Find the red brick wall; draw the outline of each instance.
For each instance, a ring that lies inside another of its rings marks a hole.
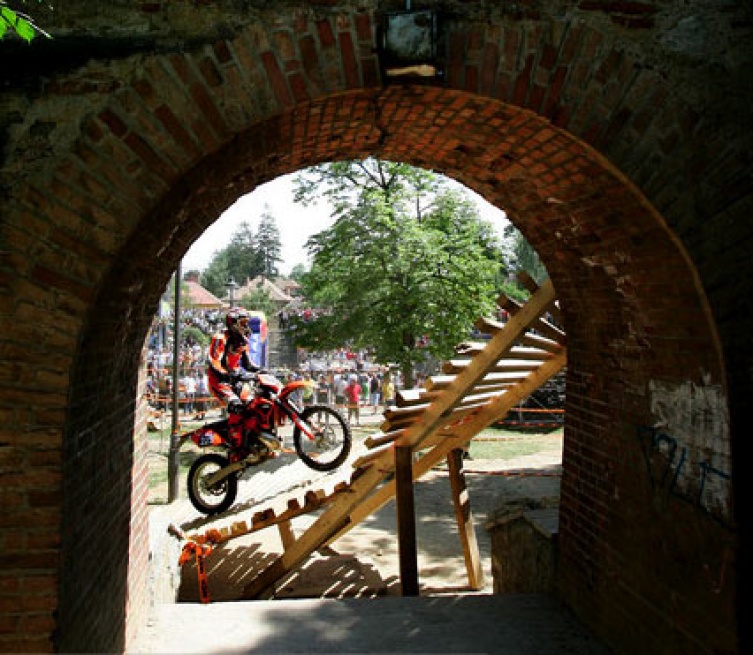
[[[146,589],[146,447],[139,372],[144,338],[160,294],[188,245],[238,196],[279,175],[323,161],[373,155],[435,169],[460,180],[506,211],[543,257],[562,301],[569,341],[568,396],[560,564],[562,598],[619,652],[706,652],[734,650],[737,543],[730,480],[738,423],[750,391],[751,352],[749,186],[749,132],[728,58],[710,46],[720,43],[734,49],[748,27],[732,10],[706,16],[715,31],[700,62],[698,42],[671,29],[688,17],[647,3],[572,3],[570,13],[555,14],[533,3],[450,3],[445,6],[441,83],[381,87],[373,37],[377,22],[371,11],[333,2],[228,13],[217,3],[151,3],[107,9],[83,2],[55,13],[58,39],[39,48],[57,48],[68,35],[97,37],[67,50],[25,50],[1,109],[4,133],[0,276],[3,374],[0,384],[2,495],[7,511],[1,524],[0,650],[118,650],[145,619],[149,601]],[[110,24],[132,39],[101,38]]]

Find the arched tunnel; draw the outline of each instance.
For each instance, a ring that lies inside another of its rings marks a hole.
[[[438,171],[466,185],[506,212],[544,261],[557,291],[568,337],[567,419],[564,442],[558,594],[616,652],[735,652],[746,637],[741,615],[750,597],[740,583],[749,565],[748,519],[742,508],[741,444],[751,386],[750,229],[750,86],[743,74],[751,62],[749,10],[739,6],[572,3],[421,3],[436,20],[429,77],[390,75],[389,16],[411,14],[398,3],[247,3],[229,13],[218,3],[170,5],[144,2],[126,7],[79,2],[46,15],[53,38],[20,45],[6,37],[0,44],[12,63],[4,67],[1,256],[3,381],[2,491],[7,511],[2,524],[5,631],[0,646],[8,650],[106,651],[123,649],[146,619],[148,562],[143,546],[148,530],[143,344],[160,296],[189,245],[238,197],[279,176],[322,162],[375,156]],[[672,459],[644,438],[660,429],[683,456]]]

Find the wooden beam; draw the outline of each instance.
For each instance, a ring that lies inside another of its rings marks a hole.
[[[499,373],[489,373],[476,382],[475,386],[469,390],[469,393],[486,391],[488,387],[502,384],[506,384],[510,385],[524,380],[526,376],[524,372],[503,372]],[[446,376],[434,376],[427,381],[427,386],[430,386],[433,391],[447,390],[451,387],[457,376],[451,375]]]
[[[536,368],[537,362],[521,360],[519,361],[507,358],[499,361],[494,367],[490,369],[490,373],[515,372],[527,372]],[[442,372],[446,374],[457,374],[471,364],[472,360],[462,360],[455,359],[446,361],[442,365]]]
[[[292,528],[291,522],[289,520],[278,523],[278,528],[281,540],[282,545],[284,549],[289,549],[295,541],[295,535]]]
[[[522,270],[517,276],[520,283],[532,294],[538,289],[538,285],[528,273]],[[549,312],[560,325],[562,324],[561,312],[557,302],[549,308]]]
[[[551,353],[559,352],[564,346],[558,342],[541,336],[531,334],[521,335],[520,342],[524,345],[545,350]]]
[[[395,431],[372,435],[368,437],[364,440],[364,443],[369,449],[384,445],[392,442],[402,434],[402,430],[397,430]]]
[[[530,328],[540,333],[544,336],[560,343],[566,342],[566,335],[561,329],[540,316],[536,321],[531,324]],[[498,303],[511,314],[514,314],[521,309],[521,305],[515,301],[502,294],[498,300]],[[554,304],[548,308],[550,314],[555,308]]]
[[[457,525],[463,552],[470,589],[479,590],[484,587],[484,578],[480,555],[463,467],[463,457],[465,450],[455,447],[447,456],[448,469],[453,503]]]
[[[397,392],[396,397],[396,404],[398,408],[409,407],[417,405],[427,404],[433,402],[439,396],[438,392],[430,392],[423,388],[418,389],[402,390]]]
[[[400,446],[395,449],[395,475],[398,540],[401,584],[403,596],[419,596],[416,531],[415,522],[415,509],[412,470],[413,466],[413,452],[411,446]]]

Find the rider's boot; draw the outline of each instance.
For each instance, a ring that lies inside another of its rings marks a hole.
[[[267,412],[260,418],[258,434],[258,439],[268,448],[270,452],[275,452],[281,450],[282,446],[282,442],[275,434],[272,427],[272,418],[270,412]]]

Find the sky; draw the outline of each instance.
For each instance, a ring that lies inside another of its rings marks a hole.
[[[309,259],[304,245],[309,237],[329,227],[332,223],[329,205],[324,201],[305,207],[293,202],[293,186],[295,173],[280,177],[259,187],[251,193],[241,197],[218,218],[189,249],[182,261],[182,270],[205,270],[215,253],[225,248],[240,225],[245,221],[256,231],[262,214],[268,211],[274,218],[280,231],[283,260],[279,267],[281,273],[288,274],[298,264],[305,264],[308,269]],[[497,227],[499,234],[507,222],[504,213],[467,188],[467,193],[477,202],[480,215]]]

